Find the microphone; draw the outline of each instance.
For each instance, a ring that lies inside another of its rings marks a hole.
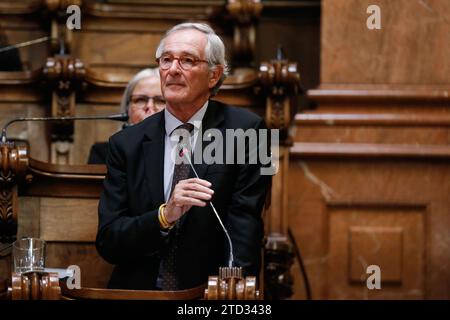
[[[26,121],[57,121],[80,120],[107,120],[124,121],[128,121],[129,117],[127,113],[120,113],[122,114],[117,114],[102,116],[81,116],[77,117],[73,116],[53,117],[24,117],[13,119],[7,122],[4,126],[2,130],[1,138],[0,139],[1,143],[7,143],[7,138],[6,131],[8,126],[15,122]]]
[[[209,204],[216,216],[227,238],[229,244],[230,254],[229,253],[228,267],[233,267],[234,259],[232,242],[228,232],[218,214],[212,202],[213,201],[209,201]],[[181,148],[179,152],[181,156],[181,157],[186,156],[186,158],[196,177],[200,179],[192,163],[187,146],[183,144],[180,145]]]

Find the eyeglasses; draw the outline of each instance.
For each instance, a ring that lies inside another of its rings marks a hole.
[[[165,99],[161,96],[154,96],[152,97],[144,95],[132,95],[130,98],[130,102],[132,107],[134,108],[141,109],[145,108],[147,105],[149,100],[153,100],[153,103],[157,109],[162,109],[165,107],[166,103]]]
[[[159,65],[162,70],[166,70],[170,68],[172,65],[174,60],[178,60],[179,64],[182,69],[186,71],[190,70],[196,65],[201,62],[208,63],[208,61],[199,59],[195,57],[188,55],[175,56],[171,54],[163,54],[160,58],[156,59],[156,61]]]

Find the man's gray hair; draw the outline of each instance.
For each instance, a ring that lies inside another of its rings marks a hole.
[[[228,74],[228,65],[225,58],[225,47],[223,42],[221,39],[209,25],[202,23],[197,23],[187,22],[176,25],[166,32],[166,33],[160,42],[156,51],[156,58],[160,58],[165,49],[164,44],[165,39],[171,34],[177,31],[189,29],[197,30],[205,34],[207,38],[207,43],[205,49],[205,55],[209,65],[210,70],[214,70],[217,65],[222,65],[224,69],[223,73],[217,84],[211,89],[211,96],[213,96],[218,92],[220,87]]]
[[[129,104],[131,97],[132,94],[135,88],[139,82],[140,81],[146,78],[155,77],[159,79],[160,79],[159,69],[157,68],[146,68],[137,73],[128,83],[121,100],[120,108],[123,112],[128,114]]]

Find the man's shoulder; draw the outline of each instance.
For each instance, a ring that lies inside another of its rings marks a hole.
[[[229,123],[232,123],[237,126],[253,126],[254,124],[263,123],[264,121],[258,114],[243,107],[239,107],[231,105],[226,104],[215,100],[211,100],[211,102],[216,108],[220,108],[223,113],[225,121]]]
[[[141,141],[147,133],[151,131],[152,129],[157,128],[160,124],[161,115],[154,114],[137,124],[129,126],[123,129],[111,136],[110,141],[113,141],[117,143],[124,143],[128,145],[133,143],[137,143]]]
[[[108,149],[108,142],[96,142],[96,143],[92,145],[90,150],[89,153],[88,160],[88,164],[104,164],[107,155]]]

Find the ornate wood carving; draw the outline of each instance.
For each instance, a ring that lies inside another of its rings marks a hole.
[[[204,297],[207,300],[259,300],[261,297],[256,285],[256,277],[251,276],[243,277],[242,274],[242,268],[234,267],[225,267],[219,269],[219,276],[210,276],[208,279],[208,286],[205,290]]]
[[[81,82],[84,78],[85,72],[84,64],[81,60],[65,55],[56,55],[55,57],[51,57],[47,59],[46,65],[43,71],[45,76],[49,81],[53,91],[56,96],[52,106],[52,116],[73,116],[75,107],[71,97],[74,96],[75,90],[80,86]]]
[[[60,284],[58,274],[42,272],[42,273],[35,272],[23,274],[12,273],[12,277],[11,296],[12,300],[48,300],[71,299],[105,299],[109,300],[120,299],[136,299],[163,300],[167,299],[174,300],[184,300],[197,299],[201,297],[201,293],[204,292],[204,298],[208,300],[257,300],[262,299],[256,285],[256,277],[242,277],[242,268],[220,268],[219,272],[219,276],[210,276],[206,290],[204,285],[192,289],[176,291],[121,290],[92,288],[68,289],[64,282]]]
[[[266,105],[266,123],[271,128],[276,128],[280,129],[280,135],[282,140],[288,141],[288,130],[292,123],[293,117],[296,112],[296,99],[300,86],[300,75],[297,67],[297,63],[290,62],[284,58],[280,48],[278,50],[277,59],[273,60],[269,63],[265,62],[261,63],[259,76],[261,83],[267,94]]]
[[[22,274],[12,273],[12,300],[59,300],[61,297],[61,289],[59,285],[58,273],[40,273],[35,272],[20,275]]]
[[[17,209],[18,205],[17,192],[17,184],[18,178],[24,176],[28,164],[27,151],[25,147],[15,147],[13,142],[7,142],[3,143],[0,143],[0,242],[5,243],[10,243],[15,241],[17,232]]]
[[[43,72],[44,76],[50,81],[50,86],[52,89],[52,98],[51,115],[58,117],[75,115],[75,97],[80,87],[85,74],[85,69],[83,64],[80,59],[73,58],[70,54],[72,45],[73,31],[66,27],[67,14],[66,11],[70,5],[82,6],[82,0],[43,0],[44,5],[51,18],[51,26],[52,50],[56,55],[47,59]],[[50,158],[52,163],[71,163],[72,157],[74,125],[72,120],[58,123],[52,123],[51,135]]]
[[[75,101],[76,93],[80,87],[85,75],[85,71],[84,64],[78,59],[65,55],[58,55],[54,57],[48,58],[43,73],[49,81],[52,92],[52,100],[51,115],[55,117],[70,116],[75,116]],[[55,123],[52,126],[52,134],[51,139],[52,143],[51,150],[51,162],[56,163],[70,163],[71,149],[71,143],[73,139],[74,126],[73,121],[63,121],[65,122]]]
[[[233,47],[233,60],[237,66],[243,65],[248,66],[253,60],[255,53],[256,31],[256,24],[262,10],[263,6],[260,0],[228,0],[227,9],[235,23],[234,24]]]
[[[297,64],[290,62],[284,58],[280,48],[276,59],[269,63],[265,62],[261,63],[259,76],[263,91],[266,96],[266,122],[269,128],[280,130],[279,150],[272,150],[272,154],[279,170],[272,180],[271,207],[266,221],[268,233],[265,249],[265,270],[266,282],[265,295],[269,298],[283,298],[292,295],[292,283],[290,273],[290,268],[293,262],[291,246],[287,237],[288,224],[287,219],[287,185],[289,165],[289,150],[292,140],[289,134],[289,128],[293,121],[296,110],[296,98],[300,85],[300,75],[297,69]]]

